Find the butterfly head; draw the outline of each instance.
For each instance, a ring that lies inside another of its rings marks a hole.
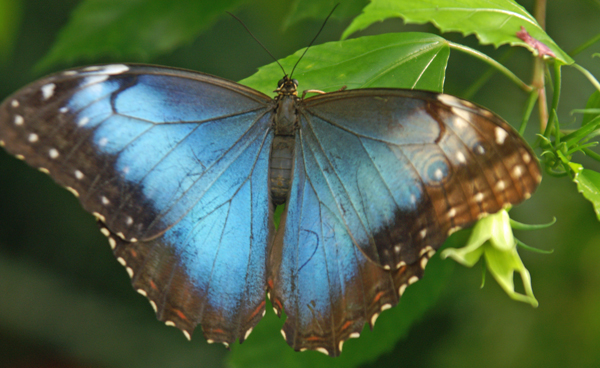
[[[297,96],[297,92],[298,82],[296,79],[291,79],[286,75],[278,82],[278,86],[277,88],[274,92],[278,93],[278,95],[292,95]]]

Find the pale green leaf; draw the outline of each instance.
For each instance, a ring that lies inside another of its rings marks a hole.
[[[449,51],[447,43],[444,39],[435,35],[422,33],[393,33],[322,44],[311,47],[299,64],[292,77],[300,81],[299,90],[316,89],[328,92],[338,90],[345,86],[349,89],[376,87],[411,88],[442,92]],[[259,69],[256,74],[240,82],[270,95],[275,88],[278,81],[284,73],[274,62]],[[304,51],[300,50],[280,61],[288,74]]]
[[[390,18],[401,17],[405,22],[419,24],[431,22],[443,32],[459,31],[464,35],[475,34],[482,44],[491,44],[498,47],[504,44],[526,47],[534,52],[534,48],[518,38],[516,34],[522,25],[532,37],[548,46],[558,59],[567,64],[573,63],[572,58],[561,49],[555,43],[524,8],[511,0],[406,0],[402,1],[388,0],[372,0],[370,4],[365,7],[362,14],[356,18],[341,36],[345,38],[355,32],[366,28],[372,24]]]
[[[600,173],[592,170],[586,169],[576,170],[575,176],[573,180],[577,185],[578,190],[586,199],[592,203],[595,212],[599,221],[600,221]]]

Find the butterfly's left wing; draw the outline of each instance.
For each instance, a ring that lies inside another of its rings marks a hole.
[[[52,176],[59,183],[77,195],[83,206],[97,217],[118,261],[126,267],[135,289],[149,299],[160,320],[180,328],[189,337],[197,324],[201,323],[207,340],[229,344],[238,339],[243,340],[264,313],[265,274],[267,246],[271,231],[271,208],[268,184],[268,164],[272,138],[271,123],[272,100],[263,94],[233,82],[204,74],[160,67],[118,64],[83,68],[62,72],[33,83],[12,95],[0,107],[0,143],[6,150]]]
[[[311,98],[299,103],[300,128],[296,136],[294,177],[287,209],[270,254],[268,285],[275,309],[285,309],[287,318],[283,331],[289,344],[297,350],[315,349],[331,355],[340,354],[343,341],[359,334],[365,322],[373,323],[381,311],[395,305],[407,285],[419,279],[428,260],[452,232],[472,224],[481,217],[528,198],[541,180],[539,166],[529,147],[509,125],[489,111],[448,95],[414,91],[380,89],[337,92]]]

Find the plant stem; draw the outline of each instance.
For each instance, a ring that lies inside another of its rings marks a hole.
[[[447,41],[450,48],[460,51],[475,57],[487,63],[495,68],[506,76],[526,92],[530,92],[534,89],[524,82],[510,70],[495,60],[488,56],[476,50],[463,45],[452,43],[454,42]]]
[[[587,41],[570,52],[569,51],[569,56],[573,57],[583,51],[587,48],[591,46],[595,43],[599,41],[600,41],[600,34],[598,34]]]
[[[463,99],[470,100],[481,88],[498,70],[494,66],[490,66],[486,72],[481,75],[462,95]],[[502,63],[506,61],[513,55],[516,50],[516,47],[512,47],[504,53],[497,62]]]
[[[599,92],[600,90],[600,82],[586,69],[579,65],[575,63],[569,66],[571,66],[575,68],[581,72],[591,83]]]
[[[536,58],[534,64],[534,71],[532,85],[535,88],[539,91],[538,100],[540,127],[540,131],[545,131],[548,120],[548,110],[546,92],[545,87],[544,62],[542,58]],[[546,0],[536,0],[534,8],[534,16],[542,29],[545,29],[546,5]]]

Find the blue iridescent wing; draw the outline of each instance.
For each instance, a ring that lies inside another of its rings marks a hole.
[[[160,320],[180,328],[189,337],[197,324],[201,323],[207,340],[229,344],[238,338],[242,341],[264,314],[264,303],[266,254],[271,232],[271,206],[268,185],[268,164],[273,134],[270,128],[272,100],[259,92],[216,77],[168,68],[127,65],[110,65],[66,71],[33,83],[8,98],[0,107],[0,143],[11,153],[52,176],[56,181],[78,196],[85,209],[95,214],[119,262],[125,266],[137,291],[149,298]]]
[[[338,356],[346,339],[358,336],[365,322],[373,324],[380,312],[396,304],[407,285],[419,279],[428,260],[452,232],[472,224],[481,217],[528,198],[541,179],[538,163],[530,149],[509,125],[487,110],[447,95],[405,90],[354,90],[323,95],[299,102],[300,128],[296,136],[294,178],[286,212],[270,253],[268,284],[271,299],[276,310],[285,309],[287,317],[283,330],[286,340],[296,350],[313,349]]]

